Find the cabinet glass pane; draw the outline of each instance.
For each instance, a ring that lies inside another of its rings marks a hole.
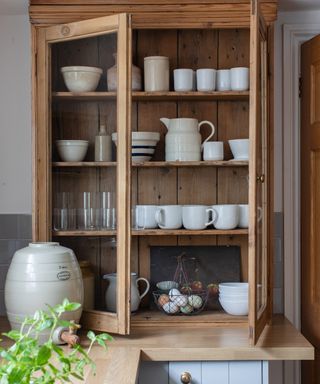
[[[85,285],[85,302],[84,309],[94,309],[110,312],[116,312],[117,264],[117,206],[116,189],[117,167],[117,147],[110,136],[117,131],[117,69],[115,65],[117,57],[117,32],[111,32],[99,36],[55,43],[51,45],[51,79],[52,101],[51,109],[52,165],[52,223],[53,237],[62,244],[73,249],[79,261],[85,261],[83,269]]]
[[[261,62],[260,75],[259,99],[261,104],[259,114],[260,123],[257,132],[257,185],[256,216],[257,220],[256,224],[257,228],[257,285],[257,303],[258,317],[260,317],[266,307],[267,301],[267,136],[267,106],[266,102],[267,92],[267,58],[266,45],[265,41],[260,41],[260,58]]]

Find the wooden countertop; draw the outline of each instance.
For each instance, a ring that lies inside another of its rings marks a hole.
[[[248,342],[247,328],[242,326],[227,327],[219,326],[210,329],[204,328],[197,329],[193,327],[180,329],[156,329],[138,328],[132,329],[131,336],[114,336],[114,341],[109,344],[109,349],[107,353],[97,347],[92,350],[92,357],[97,365],[97,376],[87,375],[86,383],[93,384],[103,383],[134,384],[138,375],[140,360],[166,361],[235,360],[314,360],[314,348],[283,316],[275,316],[272,325],[266,327],[258,342],[255,346],[250,346]],[[8,323],[2,319],[0,326],[1,331],[8,329]]]

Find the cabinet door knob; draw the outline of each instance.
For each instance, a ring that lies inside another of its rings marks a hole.
[[[192,379],[192,377],[190,373],[188,372],[184,372],[181,374],[180,381],[181,379],[181,383],[186,384],[190,384]]]
[[[257,176],[257,181],[263,183],[264,183],[265,179],[265,175],[263,174],[259,176]]]

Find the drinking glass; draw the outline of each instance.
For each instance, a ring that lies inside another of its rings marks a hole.
[[[76,228],[76,218],[74,202],[73,197],[73,193],[69,192],[59,192],[54,195],[53,206],[53,224],[54,230],[68,230]]]
[[[115,198],[115,194],[112,192],[107,191],[103,191],[101,192],[100,193],[100,202],[101,224],[101,229],[103,229],[112,230],[116,228],[116,215]]]
[[[87,230],[95,230],[100,229],[101,223],[100,204],[99,197],[99,193],[95,192],[83,192],[79,193],[77,213],[77,225],[78,229]]]

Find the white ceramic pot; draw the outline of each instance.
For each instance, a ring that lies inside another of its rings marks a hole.
[[[14,255],[10,266],[8,272],[5,285],[5,303],[7,314],[10,324],[13,329],[19,329],[24,318],[34,314],[36,310],[41,309],[47,310],[46,304],[53,306],[62,303],[63,299],[67,298],[72,302],[77,302],[83,304],[83,283],[80,269],[76,257],[71,249],[61,246],[55,242],[45,242],[41,243],[30,243],[28,247],[18,250]],[[79,321],[83,307],[73,312],[67,312],[63,315],[63,319]]]
[[[131,293],[131,312],[137,311],[141,300],[147,293],[149,291],[150,285],[147,279],[141,277],[137,278],[137,273],[131,273],[131,285],[130,289]],[[117,273],[112,273],[103,276],[103,279],[108,281],[109,285],[106,291],[105,295],[106,305],[106,309],[111,312],[117,312],[117,299],[116,295],[117,291]],[[138,282],[143,280],[146,284],[146,288],[144,292],[140,295],[138,288]]]
[[[113,55],[115,61],[115,65],[107,70],[107,81],[108,91],[117,91],[117,79],[118,75],[117,66],[117,55],[115,52]],[[132,64],[131,70],[132,78],[132,90],[135,91],[140,91],[142,88],[142,82],[141,69],[136,66]]]

